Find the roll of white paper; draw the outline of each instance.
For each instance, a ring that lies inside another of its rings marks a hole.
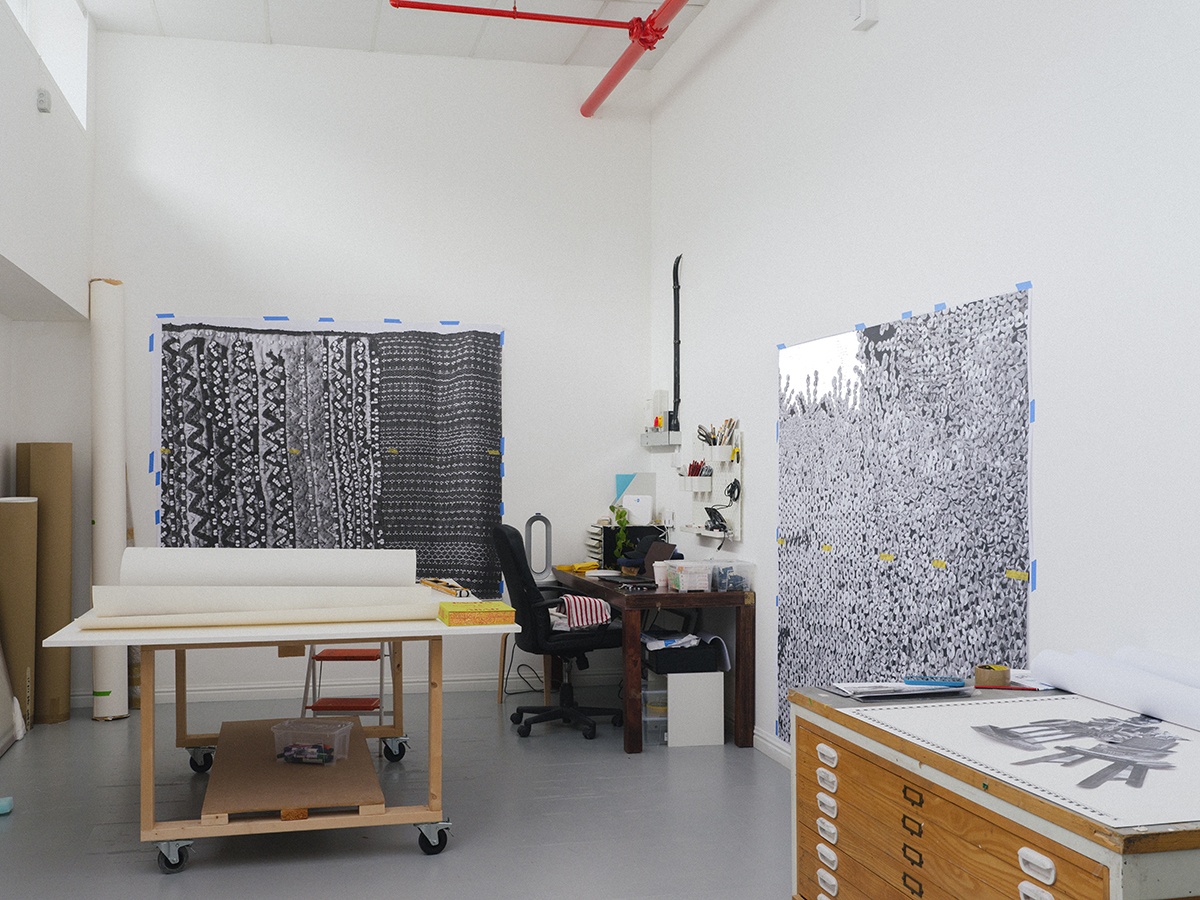
[[[294,549],[238,548],[167,548],[140,547],[126,549],[121,560],[119,584],[126,585],[246,586],[250,585],[391,587],[415,585],[416,581],[416,554],[410,549]]]
[[[109,585],[118,583],[122,553],[127,543],[125,444],[124,328],[125,306],[123,285],[95,280],[90,289],[90,330],[92,357],[92,475],[93,486],[92,584]],[[128,673],[127,650],[122,647],[95,647],[93,651],[93,719],[105,720],[128,716]]]
[[[1200,688],[1200,661],[1136,647],[1125,647],[1118,650],[1115,655],[1120,662],[1185,685]]]
[[[1043,651],[1034,659],[1031,669],[1035,678],[1060,688],[1116,706],[1200,731],[1200,689],[1130,666],[1115,659],[1084,651],[1078,651],[1069,654],[1057,651]]]
[[[101,618],[91,617],[79,620],[81,630],[144,629],[213,626],[243,626],[407,621],[412,620],[435,620],[438,607],[436,599],[388,606],[321,608],[270,611],[252,610],[237,612],[223,612],[163,614]]]
[[[268,585],[255,586],[145,585],[120,585],[116,586],[94,586],[93,591],[93,608],[98,619],[127,616],[172,615],[178,614],[255,613],[263,624],[281,621],[279,613],[311,609],[332,610],[355,607],[382,607],[397,609],[421,603],[431,619],[437,613],[432,589],[422,584],[396,587],[294,586]],[[405,618],[409,616],[397,615],[393,618]]]

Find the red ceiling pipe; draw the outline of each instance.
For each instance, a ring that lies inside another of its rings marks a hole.
[[[686,4],[688,0],[665,0],[662,5],[648,16],[646,20],[636,19],[629,23],[630,44],[580,108],[583,117],[591,117],[647,50],[651,50],[664,35],[671,21]]]
[[[495,17],[612,28],[631,29],[634,22],[525,12],[518,12],[515,1],[511,10],[487,8],[412,0],[388,0],[393,7],[431,11],[467,14]]]

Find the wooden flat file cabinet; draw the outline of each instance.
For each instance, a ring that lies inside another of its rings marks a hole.
[[[1163,900],[1200,895],[1199,824],[1182,828],[1112,830],[1013,786],[981,780],[960,763],[839,711],[850,702],[813,687],[790,691],[794,767],[793,818],[795,899],[800,900]]]

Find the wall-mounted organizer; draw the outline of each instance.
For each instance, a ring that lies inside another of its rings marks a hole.
[[[731,443],[713,445],[696,438],[693,443],[694,462],[703,462],[706,467],[703,474],[689,474],[690,461],[680,468],[680,486],[692,495],[691,517],[681,530],[707,537],[740,540],[743,526],[742,500],[743,468],[742,431],[733,431]],[[723,521],[726,530],[717,527]]]
[[[680,431],[655,430],[645,430],[640,436],[641,446],[652,449],[677,447],[682,445],[682,435]]]

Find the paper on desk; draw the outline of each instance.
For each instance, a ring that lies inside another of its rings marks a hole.
[[[700,642],[700,638],[694,634],[678,632],[657,636],[652,636],[642,632],[641,640],[648,650],[653,651],[669,648],[683,648],[697,646]]]

